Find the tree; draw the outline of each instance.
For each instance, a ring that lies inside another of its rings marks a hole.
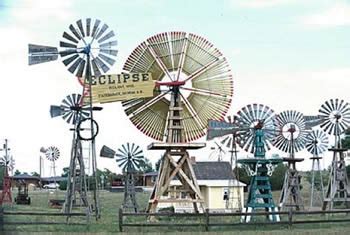
[[[143,162],[141,162],[139,170],[144,173],[153,172],[154,172],[154,170],[152,164],[148,158],[145,158]]]
[[[328,183],[329,175],[329,171],[327,170],[322,170],[321,172],[322,176],[323,186],[326,187]],[[321,190],[321,179],[320,174],[319,174],[315,172],[315,185],[317,190]],[[311,185],[312,181],[312,173],[311,171],[307,171],[306,173],[306,177],[305,178],[307,182]]]
[[[63,173],[60,175],[63,177],[68,177],[69,169],[69,167],[64,167],[63,169]]]
[[[34,176],[39,177],[40,175],[36,172],[31,172],[31,175]]]
[[[14,175],[20,175],[21,173],[17,168],[16,171],[15,170]]]
[[[283,184],[284,180],[285,173],[288,168],[283,163],[279,163],[281,164],[278,164],[270,178],[270,182],[272,190],[278,190],[282,189]],[[249,176],[248,175],[244,169],[245,168],[238,168],[239,176],[239,180],[244,183],[248,185],[250,184],[250,181],[251,177]]]

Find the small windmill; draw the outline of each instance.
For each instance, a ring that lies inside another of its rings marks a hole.
[[[303,114],[294,110],[288,110],[282,112],[276,116],[274,121],[277,128],[277,135],[272,144],[279,149],[289,154],[290,155],[282,160],[288,163],[288,169],[286,172],[282,189],[279,202],[279,206],[282,210],[287,208],[291,209],[294,208],[298,210],[303,207],[302,197],[300,192],[301,188],[300,181],[301,175],[300,177],[299,173],[296,168],[296,163],[305,160],[302,158],[295,158],[295,153],[300,150],[304,148],[306,140],[307,132],[305,128],[305,120]]]
[[[56,168],[55,163],[58,159],[60,155],[60,152],[58,148],[54,146],[51,146],[46,149],[43,147],[39,150],[43,153],[44,153],[48,161],[49,159],[50,163],[50,177],[51,175],[54,179],[54,180],[56,184],[55,176],[56,178]]]
[[[0,150],[5,151],[5,155],[1,158],[0,159],[0,165],[4,167],[5,169],[4,171],[3,188],[1,195],[0,201],[0,205],[2,205],[4,203],[12,203],[11,183],[11,180],[8,173],[9,171],[13,170],[14,166],[14,162],[13,157],[8,154],[10,153],[8,153],[10,149],[8,146],[8,141],[6,138],[3,147],[3,149],[0,149]]]
[[[210,148],[212,151],[210,155],[209,154],[209,158],[216,158],[217,161],[220,162],[222,161],[224,156],[226,153],[226,152],[223,148],[223,146],[219,144],[215,141],[214,142],[215,146],[213,146]]]
[[[110,158],[116,157],[116,161],[119,167],[121,168],[124,175],[124,194],[123,209],[133,209],[136,213],[138,210],[138,205],[136,200],[135,181],[134,175],[137,173],[141,166],[144,162],[144,158],[142,149],[138,146],[133,143],[130,145],[128,142],[125,146],[124,143],[116,152],[110,148],[104,145],[101,151],[100,156]]]
[[[82,124],[89,120],[90,113],[89,110],[90,108],[83,104],[82,99],[84,98],[79,94],[72,94],[67,96],[62,100],[62,104],[58,106],[53,104],[50,109],[51,117],[57,117],[61,116],[68,124],[73,125],[72,129],[73,133],[69,170],[67,180],[67,189],[63,211],[66,213],[71,213],[74,202],[76,204],[80,201],[88,214],[92,213],[88,202],[87,191],[87,186],[85,168],[83,157],[82,143],[81,138],[81,132],[86,130],[90,131],[90,128],[86,128],[82,129]],[[98,128],[97,123],[92,122],[96,124],[92,138],[97,135]],[[80,200],[77,200],[77,192]],[[94,192],[97,190],[95,186]],[[93,110],[96,107],[92,107]]]
[[[311,185],[310,208],[314,207],[314,202],[316,198],[315,195],[315,187],[316,189],[319,185],[322,202],[324,198],[324,188],[322,174],[320,164],[320,159],[322,159],[323,158],[319,155],[321,154],[327,150],[329,142],[326,133],[320,130],[316,130],[308,134],[306,138],[306,142],[305,146],[308,152],[310,152],[313,156],[310,158],[312,161],[311,178],[312,176]],[[315,182],[315,177],[318,173],[321,181],[318,183]]]
[[[328,150],[333,152],[333,158],[332,162],[330,175],[325,197],[324,198],[323,205],[322,209],[325,210],[329,205],[329,209],[333,209],[336,203],[343,203],[348,206],[350,199],[350,195],[349,182],[346,171],[345,156],[346,149],[341,147],[341,134],[349,127],[350,123],[350,105],[343,100],[335,99],[330,99],[323,104],[319,110],[319,115],[322,122],[320,126],[325,131],[329,134],[335,136],[335,142],[334,146]]]

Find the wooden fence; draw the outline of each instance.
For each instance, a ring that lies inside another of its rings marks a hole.
[[[133,213],[125,212],[121,209],[119,209],[119,229],[122,233],[125,227],[137,227],[141,228],[154,227],[199,227],[206,231],[210,231],[211,228],[216,227],[224,227],[243,226],[269,225],[285,225],[292,229],[292,224],[331,223],[350,222],[350,209],[326,211],[292,211],[294,210],[275,212],[259,212],[247,213],[243,212],[225,213],[220,213],[210,212],[207,210],[203,213],[137,213]],[[248,223],[243,223],[239,221],[242,216],[270,216],[272,215],[280,215],[282,219],[278,222],[268,221],[252,221]],[[309,220],[305,220],[296,219],[297,216],[324,215],[330,215],[339,214],[344,213],[346,215],[339,219],[325,219],[327,218]],[[196,223],[171,223],[171,220],[167,220],[166,223],[162,223],[156,222],[163,217],[170,218],[174,217],[179,218],[197,218]],[[214,217],[236,217],[238,222],[231,222],[225,223],[220,220],[220,222],[211,222]],[[146,219],[141,222],[124,222],[128,218],[145,217]],[[152,218],[157,218],[154,220],[150,219]]]
[[[46,212],[41,212],[19,211],[4,211],[4,208],[0,207],[0,231],[4,231],[4,225],[57,225],[67,224],[78,225],[85,225],[89,223],[89,218],[86,213],[60,213],[54,212],[56,213]],[[59,217],[86,217],[86,223],[70,223],[68,219],[64,222],[60,222],[38,221],[6,221],[6,218],[10,217],[14,217],[15,216],[32,216]]]

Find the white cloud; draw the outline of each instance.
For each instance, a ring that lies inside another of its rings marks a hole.
[[[350,24],[350,4],[343,2],[341,3],[336,3],[331,6],[327,9],[317,13],[302,17],[302,23],[308,26],[317,27],[330,27],[348,25]]]
[[[245,0],[239,1],[235,0],[231,0],[231,4],[233,5],[237,5],[248,8],[261,8],[278,6],[283,5],[290,3],[296,2],[298,0]]]

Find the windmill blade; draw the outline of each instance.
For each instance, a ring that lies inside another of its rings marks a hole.
[[[142,42],[130,55],[126,61],[123,68],[126,73],[151,73],[154,81],[162,82],[166,79],[178,82],[191,83],[191,87],[180,85],[181,105],[183,109],[181,117],[183,129],[182,134],[185,142],[189,142],[199,138],[206,134],[206,130],[209,119],[222,120],[228,109],[231,103],[231,98],[233,91],[232,75],[227,62],[219,50],[203,38],[193,34],[187,34],[183,32],[169,32],[155,35]],[[167,125],[167,118],[169,110],[169,100],[163,95],[169,91],[169,87],[164,88],[156,86],[154,90],[154,97],[147,99],[134,99],[122,102],[125,112],[135,126],[148,136],[157,140],[164,140],[166,137]],[[185,90],[189,95],[184,95]]]
[[[328,149],[329,142],[328,137],[326,133],[320,130],[316,130],[309,133],[306,138],[306,142],[305,146],[308,152],[309,152],[315,156],[319,156],[318,155],[323,153],[324,152]]]
[[[45,153],[46,158],[50,161],[55,161],[59,158],[60,154],[60,152],[58,148],[54,146],[49,146],[51,147],[48,147]]]
[[[58,49],[55,47],[39,45],[32,44],[28,44],[28,64],[31,65],[43,63],[53,61],[58,59]]]
[[[62,50],[59,53],[63,59],[62,61],[69,71],[70,72],[80,78],[88,72],[88,76],[100,76],[102,70],[105,74],[116,61],[114,58],[116,57],[118,51],[113,48],[117,45],[117,41],[114,39],[115,33],[112,31],[103,36],[104,32],[109,28],[105,23],[100,29],[100,20],[96,20],[92,29],[91,26],[92,21],[90,17],[85,20],[78,20],[75,27],[72,23],[69,27],[69,33],[65,32],[63,34],[63,41],[60,41],[60,46]],[[105,41],[110,40],[109,43]],[[67,59],[63,58],[69,56]]]
[[[89,117],[90,113],[85,110],[86,111],[82,110],[88,106],[84,105],[81,105],[81,100],[82,96],[79,94],[73,94],[66,96],[62,101],[62,102],[60,106],[51,106],[50,113],[51,113],[51,117],[62,116],[62,117],[68,124],[72,124],[74,125],[79,120]],[[79,109],[75,108],[79,106]]]
[[[264,134],[263,142],[265,151],[269,150],[272,144],[272,142],[275,137],[275,125],[273,121],[274,115],[274,111],[267,106],[260,104],[251,104],[244,107],[239,111],[238,111],[236,120],[239,126],[242,127],[242,131],[240,133],[237,138],[237,142],[241,148],[248,152],[253,153],[255,145],[254,147],[255,130],[259,129],[263,130]]]
[[[305,119],[302,113],[293,110],[286,110],[275,116],[274,122],[277,130],[277,134],[276,138],[272,142],[274,146],[283,151],[288,153],[300,151],[304,148],[306,140],[307,132],[305,128]]]
[[[76,46],[78,44],[78,40],[77,40],[69,34],[66,32],[64,32],[62,36],[64,38],[69,41],[73,43],[75,43]]]
[[[116,154],[116,161],[121,163],[117,165],[121,168],[122,168],[123,172],[132,172],[138,169],[139,169],[141,163],[144,162],[144,157],[141,155],[142,151],[139,146],[135,145],[134,143],[130,144],[131,143],[125,143],[127,144],[122,144],[121,148],[118,149],[119,153]]]
[[[321,128],[329,134],[331,135],[338,136],[341,134],[349,127],[350,123],[350,107],[349,103],[348,103],[343,100],[335,99],[331,99],[327,101],[321,106],[321,107],[319,111],[319,115],[322,121],[321,126]]]

